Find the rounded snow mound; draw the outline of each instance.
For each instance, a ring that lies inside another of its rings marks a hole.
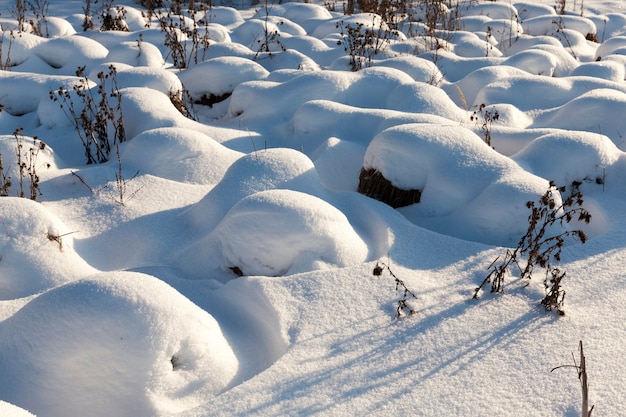
[[[374,66],[388,67],[400,70],[406,73],[416,81],[437,85],[444,79],[444,77],[439,68],[432,61],[412,55],[403,55],[401,56],[395,57],[379,61],[372,64]]]
[[[624,131],[626,124],[623,116],[626,109],[626,93],[617,90],[606,88],[596,88],[579,95],[561,106],[547,111],[535,119],[535,127],[546,127],[593,132],[600,134],[606,134],[621,149],[626,149],[620,132]]]
[[[164,59],[159,49],[154,45],[148,42],[127,41],[129,42],[121,42],[109,48],[111,48],[106,58],[107,61],[112,62],[119,62],[134,66],[145,66],[159,68],[163,67]]]
[[[171,127],[150,130],[141,133],[126,144],[122,156],[125,166],[141,172],[180,182],[200,184],[215,184],[219,182],[230,165],[241,155],[223,146],[204,134],[191,129]]]
[[[74,415],[109,416],[124,414],[139,417],[171,415],[200,404],[225,389],[237,372],[239,363],[215,319],[165,283],[148,275],[129,272],[115,272],[103,274],[55,288],[32,300],[14,315],[0,324],[0,390],[6,400],[18,405],[26,405],[37,414],[62,417]]]
[[[242,57],[231,56],[229,57],[218,57],[207,60],[196,65],[178,74],[180,79],[195,100],[210,99],[212,95],[216,100],[233,91],[235,87],[243,82],[268,78],[269,73],[266,69],[256,62]],[[212,74],[208,78],[206,74]]]
[[[432,85],[420,82],[416,82],[409,84],[402,84],[390,91],[387,100],[387,104],[386,108],[401,111],[419,113],[431,114],[443,117],[454,121],[461,122],[467,119],[467,112],[458,107],[443,90]]]
[[[407,218],[418,225],[447,235],[494,244],[508,244],[517,239],[527,226],[526,202],[537,198],[548,189],[548,181],[526,172],[512,160],[496,152],[471,130],[456,125],[406,124],[390,128],[377,135],[366,150],[363,168],[376,170],[395,187],[404,190],[421,190],[420,202],[399,209]],[[490,207],[488,216],[483,215],[487,210],[481,207]]]
[[[5,22],[0,21],[0,27],[3,31],[0,35],[0,54],[1,62],[8,65],[10,67],[15,67],[21,65],[30,58],[32,54],[32,50],[42,43],[45,43],[47,40],[38,36],[26,32],[22,32],[17,36],[12,36],[10,31],[6,26]],[[10,30],[17,30],[16,28]]]
[[[507,166],[507,160],[485,144],[481,138],[468,129],[456,125],[406,124],[385,130],[375,137],[368,147],[364,159],[364,168],[377,170],[396,187],[405,190],[417,189],[422,191],[421,204],[426,215],[442,215],[447,214],[474,198],[488,185],[494,181]]]
[[[257,192],[278,188],[286,188],[311,194],[317,194],[321,189],[321,183],[312,161],[305,155],[295,150],[287,148],[272,148],[246,155],[234,162],[226,172],[223,179],[201,200],[182,215],[191,223],[195,229],[205,233],[211,230],[239,200]]]
[[[341,267],[366,261],[368,251],[367,245],[355,231],[344,214],[332,205],[312,195],[291,190],[268,190],[251,195],[241,200],[229,211],[213,232],[196,244],[189,252],[195,258],[193,264],[205,270],[218,267],[224,270],[228,268],[239,275],[280,276],[337,266]]]
[[[83,36],[68,36],[64,37],[54,38],[40,44],[33,48],[32,52],[52,68],[62,68],[67,70],[69,74],[75,74],[77,68],[86,65],[88,69],[98,61],[104,59],[109,53],[108,49],[98,42]]]
[[[72,244],[74,231],[68,228],[53,214],[40,204],[26,198],[2,197],[0,201],[0,217],[3,221],[0,236],[0,299],[11,299],[29,296],[95,272],[73,249]]]
[[[66,20],[62,18],[51,16],[47,16],[42,23],[42,28],[43,34],[50,38],[55,37],[63,37],[75,35],[76,31],[70,23]]]
[[[515,160],[529,171],[539,176],[553,181],[558,185],[570,185],[573,181],[594,180],[602,175],[602,169],[615,163],[622,153],[608,137],[602,134],[579,131],[556,131],[537,138],[511,158]]]
[[[130,87],[141,87],[150,88],[161,92],[167,94],[179,92],[183,90],[183,86],[177,76],[171,72],[161,68],[142,66],[134,67],[127,64],[118,62],[112,63],[107,62],[94,67],[88,77],[96,83],[98,80],[98,75],[101,71],[105,75],[109,74],[111,70],[111,66],[115,67],[117,84],[119,89]]]

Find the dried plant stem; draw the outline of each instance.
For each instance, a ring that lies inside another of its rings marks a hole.
[[[582,339],[579,343],[579,350],[580,358],[577,364],[572,352],[572,358],[575,365],[564,365],[558,366],[552,369],[551,372],[557,369],[570,367],[576,369],[581,386],[582,398],[581,417],[590,417],[595,406],[596,405],[589,406],[589,388],[586,361],[583,348],[583,342]]]

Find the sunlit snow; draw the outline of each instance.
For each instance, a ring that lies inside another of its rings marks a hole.
[[[579,416],[582,402],[578,374],[571,366],[580,340],[584,341],[594,415],[623,417],[626,400],[626,299],[624,263],[626,256],[626,18],[621,1],[568,2],[562,15],[554,2],[473,1],[442,5],[452,31],[427,31],[428,7],[417,3],[412,21],[403,21],[395,32],[378,14],[356,12],[349,17],[338,2],[258,4],[223,2],[192,15],[164,17],[175,27],[187,64],[182,69],[156,16],[133,0],[120,0],[111,11],[129,31],[100,31],[105,22],[94,3],[93,29],[85,31],[82,2],[50,1],[42,36],[35,36],[36,20],[19,25],[10,2],[0,4],[0,413],[1,417],[128,416],[137,417],[280,416]],[[566,271],[564,317],[541,307],[545,275],[538,266],[531,280],[521,282],[513,265],[503,294],[473,293],[492,264],[514,248],[529,226],[529,201],[538,201],[552,183],[564,187],[555,197],[557,204],[580,189],[592,221],[555,224],[548,233],[583,229],[589,240],[583,245],[569,238],[554,266]],[[113,143],[107,162],[88,164],[75,117],[91,111],[80,95],[122,110],[110,117],[123,122],[124,143]],[[375,169],[394,189],[420,190],[419,202],[395,208],[358,192],[361,172]],[[357,72],[346,33],[357,25],[385,38],[375,55],[365,56]],[[396,317],[400,300],[407,301],[416,314]],[[104,78],[107,83],[103,99],[97,87]],[[187,33],[202,18],[197,35]]]

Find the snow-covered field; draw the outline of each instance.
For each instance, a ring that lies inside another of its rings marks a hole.
[[[123,0],[125,31],[100,31],[97,17],[92,30],[83,31],[83,1],[51,1],[41,36],[18,30],[13,1],[0,2],[2,37],[0,84],[0,193],[9,195],[0,199],[0,416],[297,416],[581,416],[581,390],[576,369],[560,365],[576,365],[578,342],[584,342],[594,417],[626,415],[626,20],[621,2],[592,1],[567,4],[565,15],[557,14],[553,3],[475,1],[460,4],[453,32],[427,33],[424,24],[407,22],[391,33],[375,15],[333,13],[321,4],[289,3],[243,9],[215,6],[204,16],[209,47],[196,49],[192,39],[182,43],[188,68],[178,69],[156,14],[149,20],[138,3]],[[582,229],[589,238],[585,245],[568,238],[557,266],[566,272],[564,316],[543,309],[544,275],[538,266],[532,279],[520,281],[515,267],[505,282],[505,293],[472,295],[494,260],[516,245],[528,227],[528,201],[538,201],[551,181],[566,188],[564,198],[578,186],[593,220],[588,224],[573,221],[548,233]],[[126,141],[112,147],[107,162],[87,164],[86,151],[71,114],[85,108],[80,94],[94,97],[93,108],[102,108],[97,87],[103,76],[112,116],[108,134],[123,121]],[[396,209],[357,192],[361,169],[375,169],[397,188],[421,191],[420,202]],[[353,73],[345,33],[361,24],[383,39],[378,52]],[[415,314],[395,317],[403,293],[394,276],[414,295],[406,300]],[[194,99],[191,118],[184,116],[169,95]]]

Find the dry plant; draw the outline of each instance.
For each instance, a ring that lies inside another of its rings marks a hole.
[[[129,185],[139,174],[139,169],[130,178],[125,178],[123,168],[120,148],[120,144],[116,142],[114,146],[116,157],[116,161],[117,165],[115,175],[115,182],[113,186],[113,193],[109,195],[115,202],[123,206],[129,201],[136,197],[143,187],[143,186],[138,187],[133,190],[129,190]],[[107,184],[97,188],[90,186],[84,178],[74,171],[71,171],[71,175],[75,177],[94,195],[100,195],[102,191],[109,190],[112,188]]]
[[[372,63],[372,58],[376,55],[383,52],[390,43],[392,36],[396,35],[398,31],[388,30],[383,27],[383,22],[376,22],[376,15],[373,15],[371,27],[367,26],[360,22],[354,25],[350,24],[346,24],[342,21],[337,23],[342,39],[338,41],[338,45],[343,45],[350,59],[351,71],[358,71],[366,67],[370,67]]]
[[[183,115],[189,119],[196,121],[198,121],[198,115],[194,106],[195,102],[188,89],[182,84],[182,89],[178,90],[170,90],[168,93],[171,102],[178,111]],[[203,95],[201,99],[196,104],[206,104],[204,101],[207,95]]]
[[[103,70],[97,74],[98,82],[96,88],[90,88],[90,82],[85,73],[85,67],[79,67],[76,74],[80,81],[73,86],[71,91],[61,86],[58,90],[50,92],[50,97],[53,101],[57,102],[75,128],[84,147],[87,164],[108,162],[112,144],[126,141],[122,110],[122,95],[117,84],[116,69],[114,65],[110,65],[106,74]]]
[[[124,177],[122,164],[120,152],[119,148],[119,144],[115,144],[117,159],[117,170],[115,174],[115,194],[114,201],[123,206],[129,201],[136,197],[143,187],[136,188],[135,190],[129,192],[128,185],[131,181],[135,179],[139,174],[139,170],[136,171],[134,175],[129,178]]]
[[[91,7],[92,5],[91,0],[85,0],[85,4],[86,5],[82,6],[83,12],[83,22],[82,27],[83,31],[87,31],[93,29],[94,27]]]
[[[573,368],[577,371],[579,382],[580,380],[582,395],[581,417],[590,417],[595,406],[596,405],[589,406],[589,388],[586,364],[586,360],[583,349],[583,342],[579,340],[579,349],[580,359],[578,364],[572,352],[573,365],[564,365],[558,366],[552,369],[551,372],[557,369],[564,368]]]
[[[561,34],[563,39],[567,45],[570,51],[570,52],[574,59],[578,60],[578,58],[573,48],[573,46],[565,30],[566,29],[563,20],[561,16],[559,16],[558,19],[555,19],[551,22],[557,26],[556,34]]]
[[[170,58],[174,66],[178,69],[187,69],[192,62],[196,64],[204,60],[206,53],[210,46],[210,33],[208,28],[210,12],[212,5],[201,4],[198,10],[192,3],[185,13],[182,8],[180,2],[171,2],[167,13],[160,10],[154,10],[154,14],[158,16],[159,25],[161,32],[165,35],[164,44],[168,49],[168,53],[165,58]],[[204,17],[199,19],[198,16],[203,14]]]
[[[62,252],[63,250],[63,243],[62,238],[65,236],[75,233],[77,233],[77,231],[70,232],[62,234],[59,234],[58,230],[53,227],[49,227],[46,236],[49,241],[52,242],[56,242],[58,245],[60,251]]]
[[[572,237],[584,244],[587,238],[582,230],[566,230],[555,235],[548,235],[554,226],[563,226],[575,219],[589,224],[592,215],[583,207],[583,197],[580,191],[575,191],[559,204],[556,197],[556,192],[565,192],[565,187],[556,188],[552,181],[549,187],[537,204],[533,201],[527,202],[527,207],[532,211],[528,218],[529,225],[526,233],[520,240],[515,249],[507,249],[504,257],[500,262],[500,257],[496,258],[488,268],[490,272],[478,287],[474,290],[473,298],[478,298],[479,292],[491,283],[491,292],[504,292],[504,281],[510,268],[514,265],[520,270],[520,279],[530,280],[536,265],[545,270],[544,287],[546,295],[541,303],[546,310],[556,310],[559,315],[564,315],[563,305],[565,293],[560,283],[567,273],[553,263],[560,262],[562,251],[566,237]],[[526,257],[525,264],[521,257]]]
[[[12,16],[16,19],[18,26],[18,31],[26,31],[26,26],[27,0],[15,0],[14,4],[10,8],[10,12]]]
[[[257,42],[259,46],[257,51],[255,55],[255,59],[257,59],[261,53],[268,53],[271,58],[273,52],[272,45],[276,45],[280,50],[285,51],[286,49],[280,40],[280,34],[278,30],[270,30],[269,24],[269,20],[271,9],[269,1],[265,0],[263,8],[265,10],[265,14],[263,23],[264,27],[264,31],[262,35],[262,39],[258,39]],[[283,24],[282,20],[279,24]]]
[[[83,22],[82,27],[83,31],[92,30],[96,28],[94,22],[94,17],[98,18],[100,25],[97,29],[101,31],[129,31],[129,29],[125,22],[126,11],[123,6],[114,6],[114,0],[86,0],[83,6]],[[100,7],[94,12],[92,6],[97,4],[100,1]]]
[[[491,146],[491,127],[494,121],[499,120],[500,115],[496,108],[492,106],[492,109],[486,109],[487,106],[483,103],[476,107],[477,108],[470,117],[470,121],[472,121],[482,130],[485,143],[489,146]]]
[[[401,296],[396,305],[396,317],[399,318],[418,313],[410,304],[411,300],[417,300],[417,296],[410,290],[408,288],[404,282],[393,273],[388,264],[378,260],[373,270],[373,276],[382,276],[383,272],[387,271],[390,276],[395,279],[395,288],[397,293],[402,295]]]
[[[99,15],[101,22],[100,31],[121,31],[128,32],[130,31],[125,22],[126,11],[123,6],[119,6],[113,7],[113,0],[103,1],[101,9],[99,11]]]
[[[29,21],[31,27],[35,35],[48,38],[49,36],[49,32],[47,19],[49,8],[49,2],[46,0],[27,0],[26,5],[32,16],[32,17]]]
[[[13,133],[16,143],[16,157],[19,175],[18,189],[18,197],[26,198],[27,194],[31,200],[36,200],[38,195],[42,195],[39,188],[40,179],[37,173],[37,158],[40,151],[45,149],[46,145],[36,137],[33,138],[33,144],[26,147],[24,141],[23,128],[18,128]],[[27,191],[24,182],[26,178],[29,189]],[[46,165],[49,169],[49,164]]]
[[[11,51],[14,39],[15,39],[15,35],[13,31],[10,31],[9,34],[8,44],[5,51],[5,38],[6,40],[5,32],[0,33],[0,70],[7,71],[11,71]],[[3,54],[5,56],[3,59]]]
[[[40,151],[46,148],[45,143],[39,140],[36,136],[32,138],[32,145],[26,145],[23,133],[23,128],[19,127],[12,133],[15,140],[15,153],[18,175],[16,196],[24,198],[28,198],[35,201],[41,194],[39,186],[40,184],[40,179],[37,173],[37,158]],[[0,152],[0,197],[10,196],[13,183],[12,178],[5,169],[2,156]],[[49,168],[50,164],[45,164],[44,167]]]
[[[7,173],[4,168],[2,156],[0,152],[0,197],[6,197],[10,195],[10,189],[12,185],[11,178]]]
[[[109,184],[106,184],[97,188],[92,187],[82,176],[74,171],[71,171],[71,175],[77,178],[81,184],[83,184],[93,195],[100,196],[103,191],[109,190],[108,196],[110,196],[113,201],[123,206],[128,202],[137,196],[137,195],[143,188],[143,186],[136,188],[133,190],[129,190],[129,185],[139,174],[139,170],[136,171],[134,175],[126,179],[124,175],[119,145],[115,145],[117,157],[117,168],[115,174],[115,184],[114,182],[112,193]]]

